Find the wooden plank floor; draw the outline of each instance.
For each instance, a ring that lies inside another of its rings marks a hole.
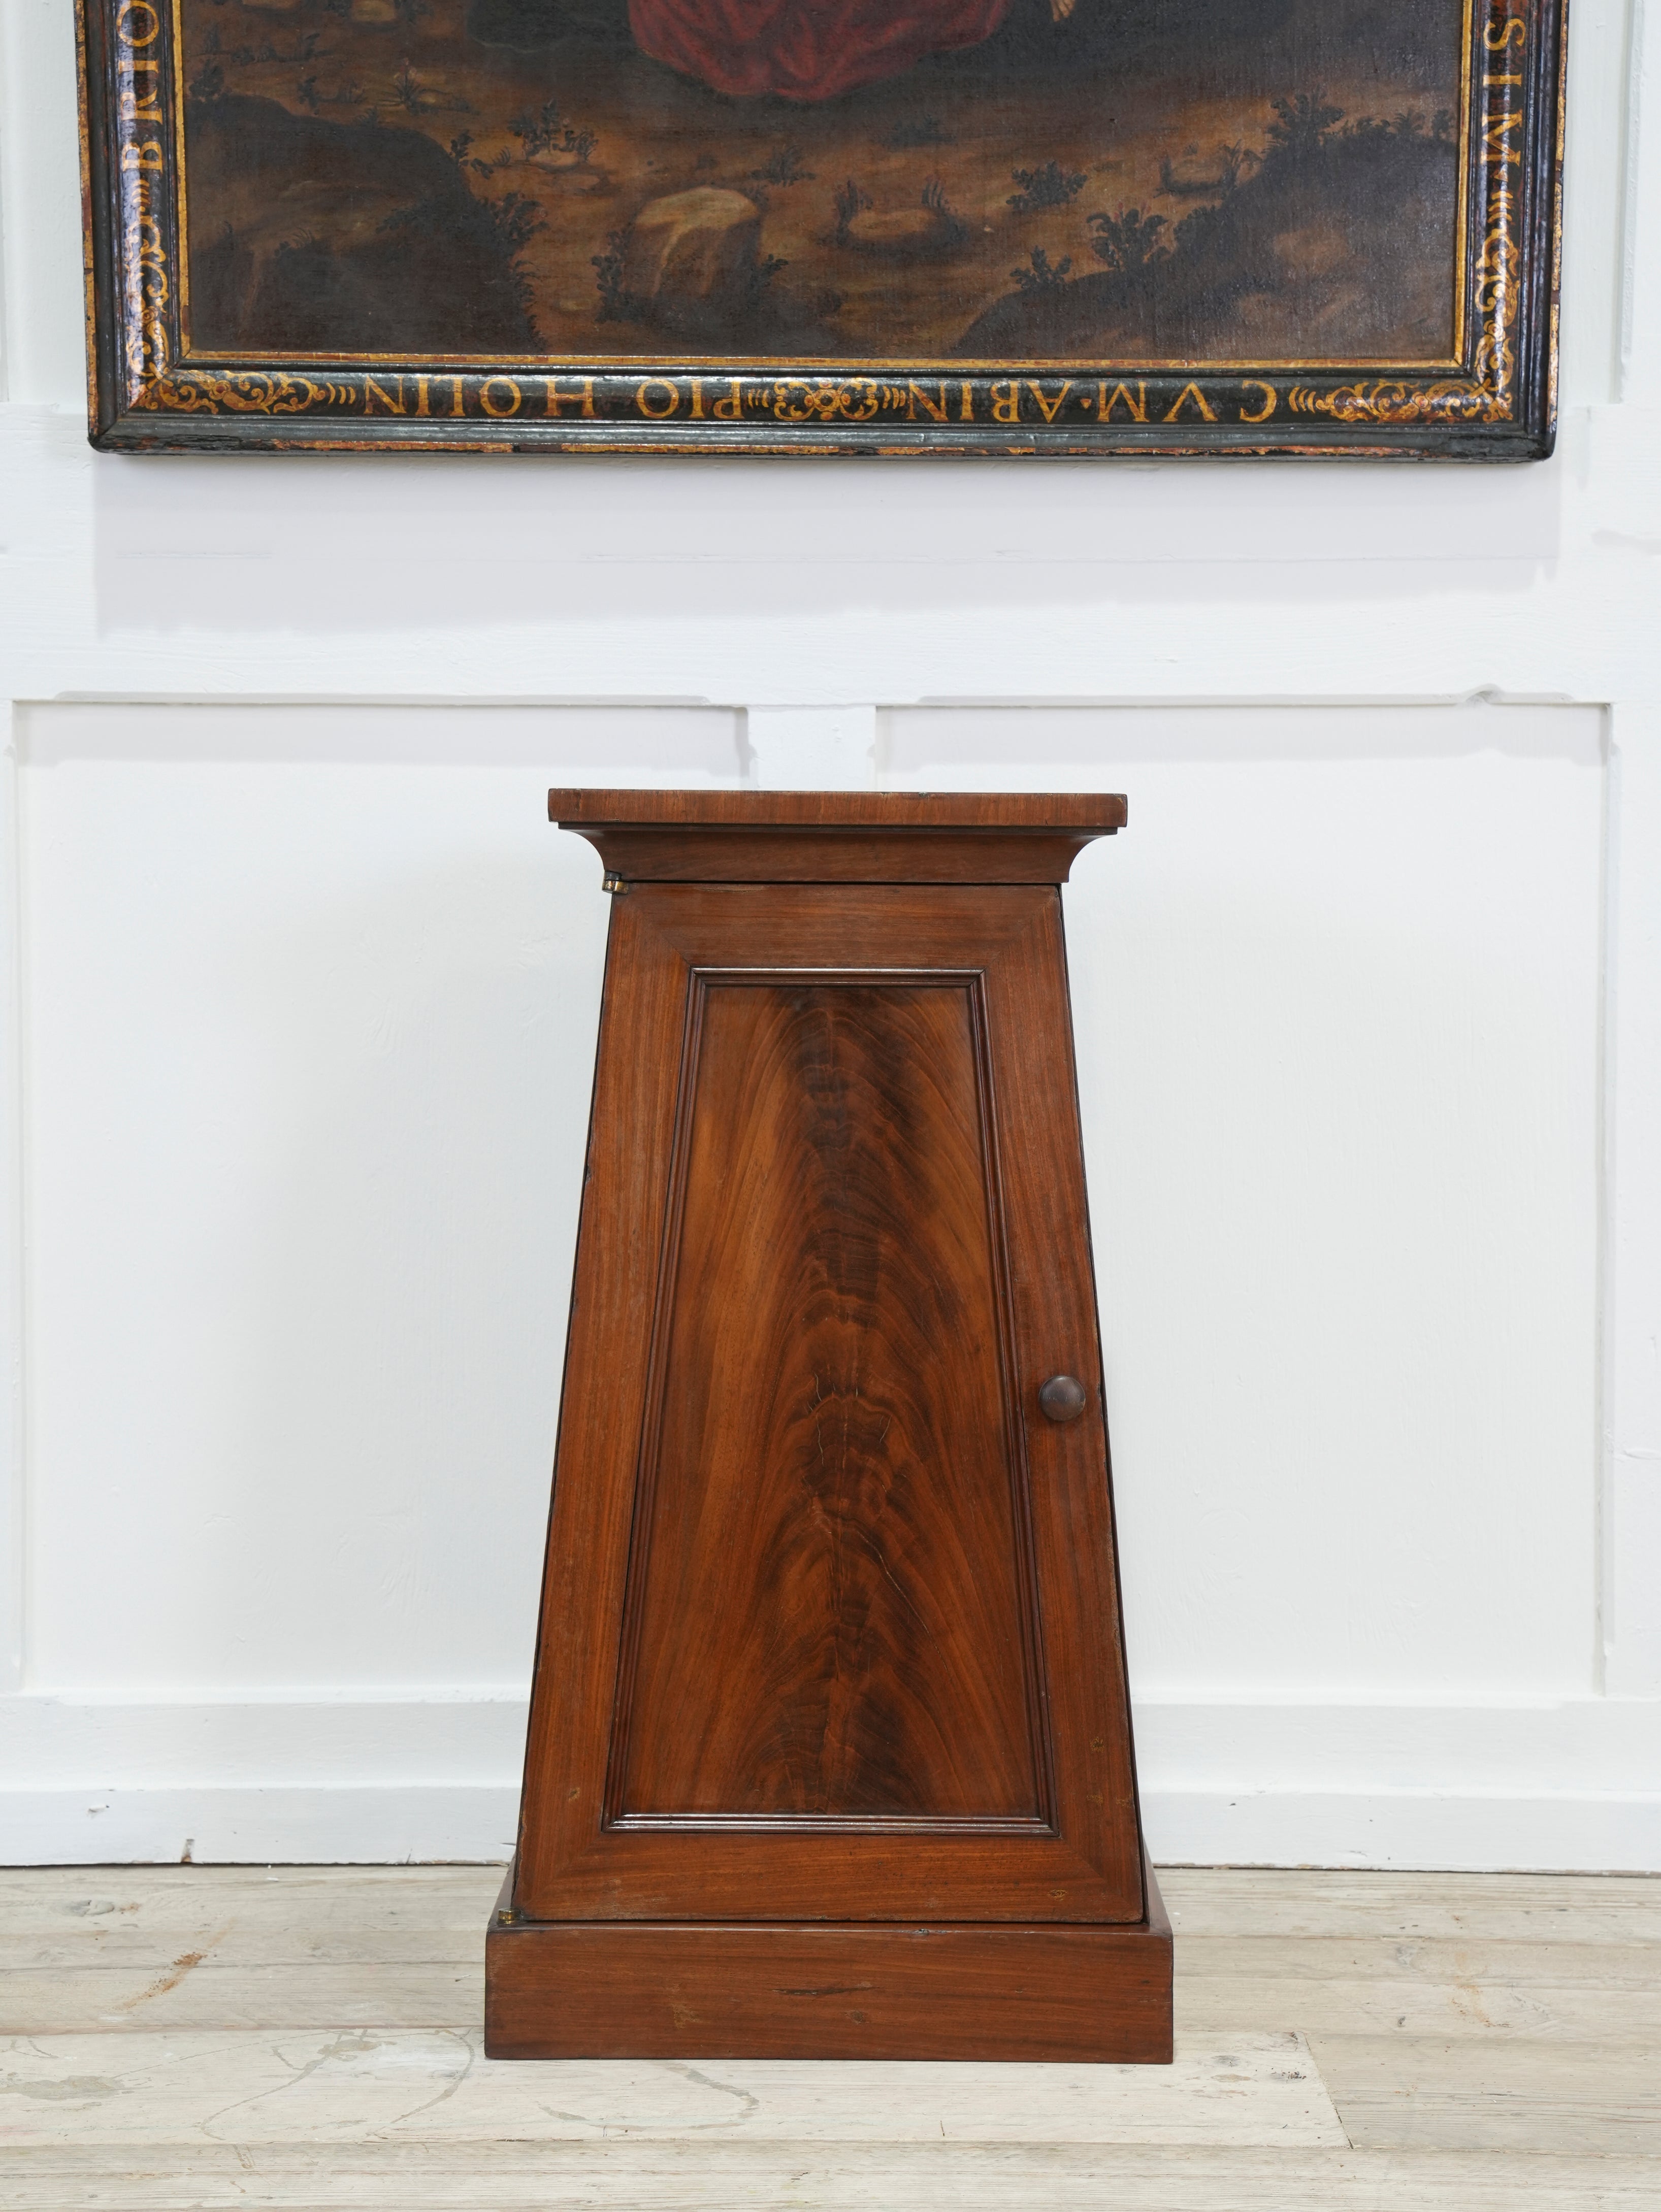
[[[1160,1877],[1177,1933],[1177,2064],[1168,2069],[1018,2065],[492,2064],[479,2053],[482,1935],[500,1872],[496,1868],[0,1869],[0,2207],[6,2212],[557,2212],[588,2205],[618,2212],[1555,2212],[1661,2211],[1661,1880],[1175,1870]]]

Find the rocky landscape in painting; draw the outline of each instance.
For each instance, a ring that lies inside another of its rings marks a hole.
[[[1454,348],[1463,0],[1409,0],[1386,11],[1351,0],[179,0],[186,100],[189,349],[198,355],[549,356],[561,360],[1127,361],[1243,364],[1442,361]]]

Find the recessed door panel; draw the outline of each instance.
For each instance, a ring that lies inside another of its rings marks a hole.
[[[1059,902],[1053,887],[689,884],[637,885],[614,906],[527,1756],[515,1909],[538,1921],[1136,1922],[1144,1905]],[[1058,1423],[1039,1395],[1058,1373],[1082,1379],[1083,1410]]]
[[[608,1813],[615,1823],[1044,1823],[1025,1479],[1014,1410],[979,978],[693,977],[612,1751]]]

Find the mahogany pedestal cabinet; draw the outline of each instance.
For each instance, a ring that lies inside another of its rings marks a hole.
[[[1116,796],[554,791],[550,815],[596,846],[613,895],[517,1855],[487,1937],[487,2051],[496,2057],[1170,2060],[1171,1939],[1141,1844],[1059,889],[1080,848],[1126,819]]]

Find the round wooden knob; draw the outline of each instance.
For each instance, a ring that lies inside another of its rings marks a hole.
[[[1088,1402],[1088,1392],[1077,1379],[1067,1374],[1059,1374],[1049,1379],[1038,1391],[1039,1407],[1049,1419],[1058,1424],[1068,1422],[1077,1418],[1085,1409]]]

